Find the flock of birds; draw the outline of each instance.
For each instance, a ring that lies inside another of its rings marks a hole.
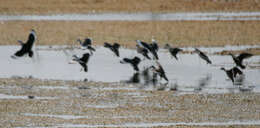
[[[166,75],[165,71],[162,66],[159,62],[159,58],[157,53],[159,49],[159,47],[156,41],[153,38],[151,43],[147,43],[140,40],[136,40],[136,43],[137,53],[141,54],[146,59],[151,60],[155,60],[156,64],[157,65],[151,66],[148,69],[150,70],[156,75],[160,76],[161,79],[165,79],[167,82],[169,81]],[[244,73],[240,70],[246,68],[245,64],[244,66],[243,64],[243,60],[252,57],[253,55],[249,53],[241,53],[240,55],[236,56],[230,53],[236,65],[232,68],[230,69],[226,69],[222,67],[221,70],[225,71],[228,77],[233,83],[234,85],[234,80],[238,74],[241,75]],[[85,72],[88,72],[88,68],[87,64],[89,60],[89,58],[93,55],[96,50],[95,49],[92,45],[92,41],[90,38],[86,38],[83,42],[79,39],[77,40],[83,49],[87,49],[90,53],[86,52],[80,57],[73,55],[73,61],[78,62],[83,68]],[[27,54],[28,54],[29,57],[33,57],[34,53],[32,49],[34,42],[35,44],[36,38],[36,34],[35,30],[32,29],[29,35],[27,42],[25,43],[19,40],[18,41],[21,45],[22,46],[20,50],[18,50],[15,54],[11,56],[12,58],[21,57]],[[137,72],[139,71],[139,67],[138,66],[141,61],[141,59],[137,56],[132,57],[134,58],[123,58],[120,62],[120,63],[125,64],[130,64],[133,68],[133,70]],[[120,44],[116,43],[112,44],[105,42],[104,47],[109,49],[116,55],[114,56],[120,57],[120,51],[119,53]],[[175,48],[172,47],[168,44],[166,44],[165,47],[173,57],[177,60],[178,60],[177,54],[183,50],[179,48],[175,47]],[[198,54],[201,59],[205,60],[207,64],[212,64],[212,62],[206,54],[199,50],[196,47],[194,52]],[[150,56],[148,55],[152,55],[152,57]]]

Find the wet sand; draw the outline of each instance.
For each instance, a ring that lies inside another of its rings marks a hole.
[[[136,89],[135,85],[119,83],[110,83],[69,81],[47,80],[42,80],[31,78],[10,78],[6,79],[0,78],[0,93],[11,96],[34,96],[34,99],[25,98],[23,99],[16,98],[10,99],[0,99],[0,121],[1,127],[70,127],[88,126],[99,127],[110,127],[114,126],[123,127],[181,127],[185,128],[193,126],[201,128],[208,127],[218,128],[219,127],[249,127],[253,128],[260,127],[258,123],[260,119],[260,94],[251,92],[237,93],[211,94],[199,94],[199,93],[180,95],[175,91],[164,91]],[[52,99],[37,99],[37,97],[52,97]]]

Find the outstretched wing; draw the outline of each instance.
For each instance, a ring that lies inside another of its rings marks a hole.
[[[237,57],[242,63],[243,59],[245,59],[249,58],[253,56],[253,54],[247,53],[242,53]]]
[[[27,46],[28,51],[31,50],[32,47],[36,39],[35,34],[31,32],[29,35],[28,39],[25,45],[26,48]]]
[[[207,56],[202,52],[200,52],[200,57],[205,60],[208,62],[206,63],[212,64],[211,60],[207,57],[209,56]]]
[[[25,50],[23,46],[20,50],[15,53],[15,56],[21,57],[22,56],[27,52]]]
[[[113,47],[112,46],[112,45],[106,42],[104,43],[104,47],[109,48]]]

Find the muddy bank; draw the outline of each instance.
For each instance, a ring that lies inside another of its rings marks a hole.
[[[260,114],[260,94],[252,92],[241,93],[209,94],[201,94],[197,93],[191,94],[179,94],[174,91],[140,90],[129,84],[112,83],[108,84],[99,82],[95,83],[70,81],[44,80],[29,78],[11,78],[7,79],[0,79],[0,94],[19,97],[20,96],[33,96],[36,98],[10,98],[0,99],[0,121],[1,127],[81,127],[141,127],[182,127],[184,128],[193,126],[198,127],[211,127],[215,128],[222,127],[259,127]],[[41,99],[36,97],[52,97],[52,99]],[[83,86],[86,88],[78,88]]]

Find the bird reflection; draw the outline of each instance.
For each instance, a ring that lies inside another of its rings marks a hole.
[[[140,77],[139,79],[140,74],[137,72],[135,73],[134,73],[128,81],[125,82],[128,83],[132,83],[136,84],[140,83]]]
[[[211,77],[213,77],[209,74],[207,74],[206,77],[204,77],[199,80],[198,87],[193,90],[198,91],[202,91],[203,88],[208,85],[211,80]]]

